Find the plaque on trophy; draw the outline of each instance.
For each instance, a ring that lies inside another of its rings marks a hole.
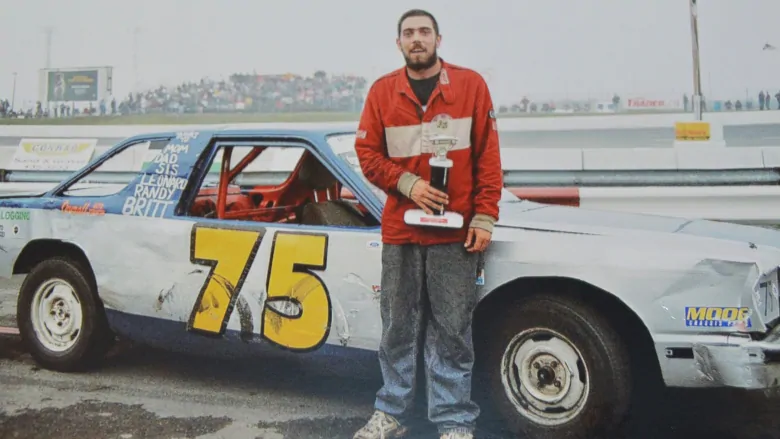
[[[456,137],[441,135],[437,135],[430,138],[430,142],[433,147],[433,154],[430,159],[429,163],[431,170],[431,177],[430,186],[444,193],[448,193],[448,188],[450,177],[450,172],[453,165],[452,160],[447,157],[448,152],[457,144],[458,140]],[[463,227],[463,216],[455,212],[447,211],[445,205],[440,209],[433,209],[433,214],[428,214],[422,209],[412,209],[405,212],[404,219],[407,224],[412,225],[449,228],[453,228],[457,229]]]

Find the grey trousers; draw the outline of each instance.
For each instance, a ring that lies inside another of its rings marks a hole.
[[[426,246],[384,244],[382,252],[382,290],[380,302],[383,332],[379,352],[380,365],[385,383],[377,394],[375,407],[404,423],[409,417],[409,410],[412,406],[416,384],[416,364],[423,334],[427,384],[428,416],[441,433],[455,431],[473,432],[480,409],[471,397],[472,371],[474,360],[472,336],[472,319],[477,300],[477,280],[478,254],[467,252],[462,243]],[[424,308],[428,303],[431,307],[427,315]]]

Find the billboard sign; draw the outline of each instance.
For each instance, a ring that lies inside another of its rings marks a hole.
[[[98,94],[98,74],[97,70],[87,70],[83,71],[78,71],[62,72],[52,71],[48,72],[48,89],[47,100],[51,102],[57,102],[68,101],[72,102],[85,101],[96,101]]]
[[[8,166],[9,170],[32,171],[76,171],[89,163],[95,150],[97,139],[78,139],[68,138],[64,139],[46,138],[22,138],[11,162]]]
[[[41,88],[42,100],[48,102],[96,102],[111,93],[112,71],[110,67],[92,68],[45,69],[41,70]]]

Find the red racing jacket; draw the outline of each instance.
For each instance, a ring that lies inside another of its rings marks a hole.
[[[409,84],[404,67],[375,80],[369,91],[358,127],[355,147],[362,171],[367,179],[389,195],[382,216],[382,242],[388,244],[405,244],[410,243],[423,245],[464,242],[469,227],[481,228],[492,232],[494,223],[500,218],[498,204],[503,186],[503,174],[500,156],[498,133],[491,95],[484,79],[475,71],[441,61],[442,67],[439,82],[424,110]],[[408,225],[403,221],[406,210],[419,208],[409,197],[412,185],[420,178],[430,181],[429,159],[433,151],[426,139],[431,134],[456,135],[460,140],[447,155],[453,162],[448,189],[450,202],[446,209],[464,215],[464,225],[462,229],[437,228]]]

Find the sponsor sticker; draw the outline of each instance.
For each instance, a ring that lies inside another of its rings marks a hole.
[[[94,203],[86,202],[82,205],[73,205],[69,203],[71,202],[66,200],[61,206],[60,210],[64,212],[73,214],[96,215],[105,215],[105,211],[103,203]]]
[[[30,221],[30,211],[26,210],[2,210],[0,213],[0,220],[26,221]]]
[[[685,307],[685,325],[689,327],[744,327],[748,328],[752,327],[752,322],[750,318],[751,312],[749,307],[719,307],[695,306],[695,307]]]

